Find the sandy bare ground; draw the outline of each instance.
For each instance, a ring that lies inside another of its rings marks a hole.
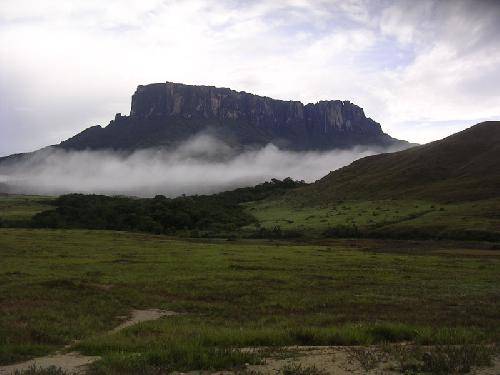
[[[52,355],[35,358],[28,361],[6,366],[0,366],[0,375],[14,374],[17,371],[24,371],[33,367],[42,368],[48,368],[53,366],[61,369],[71,374],[84,374],[88,365],[99,359],[97,356],[85,356],[76,352],[70,352],[66,353],[58,352]],[[126,328],[139,323],[159,319],[165,316],[169,316],[178,315],[178,313],[171,311],[155,309],[150,309],[146,310],[132,310],[129,317],[122,317],[127,319],[108,333],[115,333]],[[72,345],[67,345],[66,349]]]
[[[327,374],[343,375],[348,374],[398,374],[399,372],[391,370],[392,364],[387,361],[382,361],[373,369],[364,368],[360,363],[350,352],[354,348],[348,347],[298,347],[294,348],[290,348],[292,356],[288,357],[282,356],[267,358],[264,365],[249,366],[247,371],[251,373],[272,374],[279,374],[281,369],[287,366],[293,367],[300,366],[303,368],[314,367],[321,372]]]
[[[220,371],[216,372],[204,371],[193,371],[187,374],[192,375],[202,374],[207,375],[279,375],[287,365],[292,368],[299,366],[303,369],[314,367],[321,374],[343,375],[352,374],[381,375],[391,375],[400,374],[396,362],[383,354],[377,347],[366,348],[342,346],[296,346],[278,349],[267,357],[262,365],[248,365],[245,369],[236,371]],[[84,356],[78,353],[73,352],[64,354],[60,354],[39,358],[19,364],[0,368],[0,374],[10,374],[17,370],[25,370],[34,365],[45,368],[52,366],[58,367],[71,374],[85,374],[86,367],[100,357],[94,357]],[[500,375],[500,357],[496,356],[492,367],[474,369],[470,374],[483,375]],[[370,361],[364,360],[358,355],[360,349],[371,349],[376,354]],[[249,351],[260,350],[256,348],[245,348]],[[168,312],[165,316],[172,315],[172,312]],[[137,313],[136,318],[143,315]],[[145,320],[137,320],[136,322],[147,321]]]
[[[280,355],[265,359],[265,364],[254,366],[247,366],[246,372],[252,374],[279,374],[282,369],[287,366],[292,367],[301,366],[302,369],[314,367],[321,373],[326,374],[340,375],[355,374],[378,375],[386,375],[401,374],[395,361],[390,356],[386,355],[376,347],[367,348],[355,347],[301,347],[289,348],[292,356]],[[470,374],[485,375],[500,375],[500,356],[494,359],[493,367],[486,368],[474,369]],[[367,349],[374,354],[368,358],[359,354],[361,348],[363,352]]]
[[[172,316],[179,315],[179,313],[172,311],[163,310],[155,309],[150,309],[146,310],[132,310],[129,318],[118,326],[114,328],[111,332],[114,333],[136,324],[147,321],[156,320],[161,318],[165,316]]]
[[[66,353],[56,354],[48,356],[35,358],[31,360],[13,365],[5,366],[0,367],[0,374],[13,374],[17,371],[24,371],[33,367],[40,368],[48,368],[52,366],[59,368],[69,373],[78,374],[84,374],[86,366],[99,359],[99,357],[85,356],[75,352]]]
[[[335,346],[294,346],[275,349],[270,349],[262,365],[248,365],[243,369],[236,371],[231,370],[214,372],[206,371],[194,371],[187,373],[193,375],[197,374],[212,375],[277,375],[283,373],[284,368],[316,369],[318,374],[348,375],[346,374],[389,375],[399,374],[397,362],[377,347]],[[31,367],[46,368],[53,366],[61,369],[70,374],[85,374],[88,366],[101,357],[85,356],[76,352],[61,353],[63,352],[12,365],[0,367],[0,375],[13,374],[17,371],[27,370]],[[132,310],[127,320],[107,333],[114,333],[138,323],[154,320],[167,316],[179,315],[175,312],[155,309],[149,310]],[[500,356],[496,356],[493,361],[493,366],[474,369],[470,374],[483,375],[500,375]],[[243,351],[253,351],[266,350],[262,348],[244,348]],[[370,351],[371,355],[359,355]],[[70,348],[69,344],[66,349]]]
[[[282,348],[282,350],[272,354],[266,359],[264,364],[247,366],[244,370],[234,371],[203,372],[198,371],[190,372],[189,375],[201,374],[220,375],[278,375],[283,373],[283,369],[287,367],[292,368],[298,368],[299,365],[302,370],[315,368],[318,374],[346,375],[351,374],[382,375],[388,375],[401,374],[395,361],[381,351],[376,347],[367,348],[342,346],[319,347],[297,346],[293,347]],[[470,374],[483,375],[500,375],[500,357],[496,356],[492,367],[474,369]],[[365,357],[361,358],[358,353],[360,349],[367,350],[372,350],[374,354],[370,361]]]

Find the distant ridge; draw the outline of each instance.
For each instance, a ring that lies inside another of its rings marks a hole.
[[[332,172],[317,182],[297,192],[303,199],[318,203],[341,199],[369,199],[408,198],[427,199],[439,201],[459,201],[484,199],[500,197],[500,121],[488,121],[476,125],[441,140],[395,153],[381,154],[360,159],[345,167]]]
[[[284,101],[223,88],[208,86],[197,86],[168,82],[138,86],[132,98],[130,116],[118,115],[104,128],[94,125],[62,143],[57,147],[76,150],[91,149],[104,149],[127,150],[151,147],[173,146],[186,140],[199,132],[207,132],[216,136],[234,146],[258,146],[273,143],[282,148],[296,150],[322,150],[351,147],[355,145],[371,145],[384,146],[397,145],[406,146],[407,142],[396,140],[383,132],[379,123],[365,116],[363,109],[347,101],[334,100],[305,105],[297,101]]]

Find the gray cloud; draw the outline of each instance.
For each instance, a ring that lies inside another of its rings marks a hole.
[[[282,99],[292,99],[307,102],[328,99],[350,100],[360,105],[393,136],[418,142],[426,142],[443,136],[443,122],[456,121],[462,128],[485,118],[492,119],[500,117],[500,94],[494,89],[500,85],[500,45],[497,41],[500,30],[500,2],[495,0],[347,1],[289,1],[133,0],[3,0],[0,12],[0,155],[31,150],[60,141],[96,123],[104,125],[118,112],[128,113],[130,95],[138,84],[167,81],[222,86]],[[424,132],[419,123],[426,124]]]
[[[295,179],[304,179],[310,182],[324,176],[330,171],[348,164],[358,158],[390,150],[357,147],[349,150],[336,150],[328,152],[299,152],[283,151],[270,144],[263,148],[238,152],[227,145],[207,135],[201,135],[190,140],[173,150],[155,149],[137,151],[130,154],[105,151],[66,151],[59,149],[45,149],[29,159],[0,166],[0,189],[15,193],[46,194],[56,195],[69,192],[119,194],[149,197],[159,193],[172,197],[182,194],[195,194],[212,193],[243,186],[249,186],[275,178],[291,177]]]

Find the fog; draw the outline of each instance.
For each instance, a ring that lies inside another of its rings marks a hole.
[[[208,135],[200,135],[171,150],[159,149],[151,149],[125,153],[106,151],[69,151],[53,148],[48,148],[34,154],[31,158],[0,165],[0,192],[31,194],[56,195],[72,192],[129,195],[147,197],[162,194],[172,197],[184,194],[207,194],[245,186],[251,186],[275,178],[282,179],[288,177],[309,182],[315,181],[331,171],[346,165],[359,158],[382,152],[395,151],[381,148],[356,147],[349,150],[335,150],[327,152],[297,152],[281,150],[271,144],[258,149],[238,150]]]

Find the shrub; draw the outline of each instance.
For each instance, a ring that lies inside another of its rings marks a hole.
[[[29,368],[30,369],[19,371],[21,370],[16,370],[13,375],[69,375],[67,372],[60,368],[55,366],[51,366],[46,368],[38,367],[34,365]]]
[[[349,226],[347,225],[341,225],[327,229],[323,234],[327,237],[359,237],[361,234],[358,228],[355,224]]]
[[[280,368],[278,374],[287,375],[322,375],[327,373],[319,369],[315,366],[304,366],[303,368],[301,364],[293,363],[289,363],[291,364],[286,364]]]

